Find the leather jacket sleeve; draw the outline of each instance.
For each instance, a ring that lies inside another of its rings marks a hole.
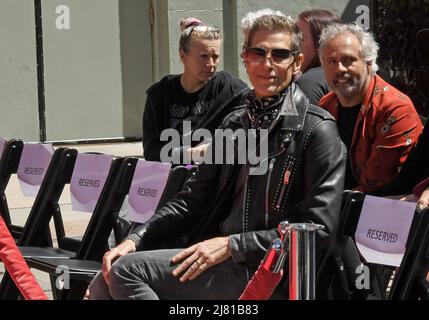
[[[344,181],[346,150],[340,139],[335,122],[331,120],[323,120],[315,127],[304,150],[303,161],[303,191],[305,195],[297,215],[297,219],[293,223],[303,222],[320,224],[325,226],[324,230],[317,233],[316,240],[318,254],[327,250],[331,243],[331,237],[335,232],[337,228]],[[264,256],[272,240],[279,237],[277,229],[258,231],[248,232],[230,236],[230,245],[232,249],[234,261],[249,264],[258,264]]]

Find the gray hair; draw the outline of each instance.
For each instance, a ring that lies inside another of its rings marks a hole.
[[[373,75],[377,72],[379,68],[376,62],[378,55],[379,46],[375,40],[372,33],[364,30],[360,27],[354,24],[334,24],[328,26],[324,28],[321,34],[319,42],[319,57],[323,66],[323,53],[327,43],[336,36],[341,33],[349,33],[355,35],[359,42],[361,46],[361,52],[362,58],[366,63],[370,65],[371,69],[371,75]]]
[[[254,12],[250,12],[245,15],[241,21],[241,28],[243,32],[250,30],[255,20],[260,17],[266,15],[271,15],[286,16],[280,11],[275,11],[269,8],[265,8]]]

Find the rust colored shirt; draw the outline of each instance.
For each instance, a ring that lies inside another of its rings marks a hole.
[[[362,103],[362,107],[355,122],[352,143],[349,151],[349,161],[351,161],[351,169],[359,184],[355,190],[369,192],[381,188],[394,179],[399,172],[409,153],[415,145],[422,130],[422,123],[410,98],[386,82],[376,74],[369,85]],[[329,111],[338,121],[339,101],[335,93],[330,92],[320,100],[320,106]]]

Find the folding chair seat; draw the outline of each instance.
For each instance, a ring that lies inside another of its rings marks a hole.
[[[75,256],[76,252],[75,248],[81,248],[81,242],[76,239],[67,237],[64,232],[64,226],[62,222],[61,213],[58,203],[60,197],[66,184],[70,183],[72,178],[78,155],[76,149],[65,149],[61,151],[57,150],[54,154],[54,158],[60,153],[59,165],[57,169],[52,171],[50,166],[41,187],[26,223],[24,229],[22,236],[18,243],[23,256],[29,261],[37,257],[46,258],[56,258],[60,257],[69,258]],[[56,215],[61,218],[61,226],[60,234],[57,234],[59,248],[52,248],[52,240],[47,247],[45,242],[41,241],[41,232],[49,228],[49,221]],[[17,297],[15,288],[6,274],[0,287],[0,298],[6,298],[13,299]],[[112,162],[111,159],[107,166],[111,167]],[[101,182],[96,186],[101,189]]]
[[[400,266],[395,275],[390,293],[388,297],[389,300],[400,300],[415,299],[429,300],[429,284],[425,277],[429,271],[429,208],[425,208],[422,212],[416,212],[414,218],[407,243],[406,251]]]

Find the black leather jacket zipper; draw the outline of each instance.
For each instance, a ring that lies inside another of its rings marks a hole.
[[[292,170],[293,163],[291,160],[288,165],[284,174],[283,179],[281,191],[276,205],[276,209],[280,210],[281,206],[281,204],[285,195],[286,189],[288,186],[290,182],[290,178]]]
[[[270,161],[268,175],[266,187],[265,202],[265,229],[268,229],[269,209],[269,193],[271,178],[272,173],[275,161],[276,161],[276,158],[272,158]]]

